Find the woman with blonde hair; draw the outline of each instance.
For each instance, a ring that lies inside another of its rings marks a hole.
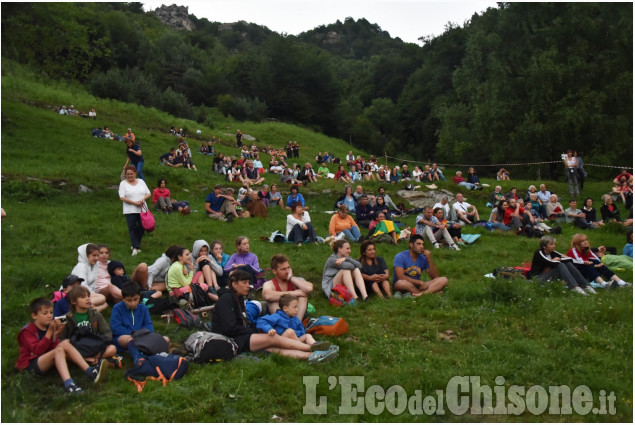
[[[356,305],[356,301],[359,297],[358,292],[364,302],[368,297],[364,280],[361,273],[362,264],[350,257],[351,250],[349,241],[343,239],[339,239],[331,242],[331,248],[333,252],[326,261],[323,272],[322,287],[323,291],[327,298],[330,298],[332,288],[339,284],[343,284],[353,297],[352,305]]]
[[[609,284],[602,278],[605,277],[612,282],[611,287],[624,286],[631,286],[626,282],[620,278],[606,266],[602,262],[598,256],[591,250],[588,238],[585,234],[575,234],[572,239],[571,247],[567,254],[568,257],[573,258],[574,267],[589,281],[593,281],[599,284],[604,288],[608,288]],[[602,246],[597,249],[600,251],[606,251],[605,247]]]

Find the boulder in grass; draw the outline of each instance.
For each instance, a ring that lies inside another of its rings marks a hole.
[[[80,184],[78,188],[78,193],[89,193],[93,192],[93,190],[86,186]]]

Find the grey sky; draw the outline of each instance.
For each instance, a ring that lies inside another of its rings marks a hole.
[[[226,22],[235,22],[241,20],[265,26],[276,32],[295,35],[322,25],[334,23],[339,19],[342,23],[346,17],[357,19],[364,18],[370,22],[378,24],[384,31],[388,31],[392,37],[398,37],[405,41],[420,44],[418,37],[432,35],[437,36],[443,33],[446,23],[452,22],[461,26],[475,13],[481,13],[489,7],[497,7],[494,1],[431,2],[416,0],[401,0],[397,1],[379,0],[210,0],[200,1],[175,2],[189,7],[189,12],[200,18],[206,18],[211,21]],[[153,10],[163,4],[172,4],[173,0],[166,1],[143,1],[145,10]]]

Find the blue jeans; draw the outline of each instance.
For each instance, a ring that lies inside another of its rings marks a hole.
[[[144,161],[142,160],[135,164],[134,164],[136,168],[138,178],[139,178],[145,181],[144,174],[143,176],[143,171]]]
[[[510,228],[502,223],[496,222],[488,222],[492,229],[497,230],[499,230],[508,231]]]
[[[308,239],[308,242],[314,242],[316,239],[316,234],[314,229],[311,223],[305,223],[307,226],[307,230],[305,230],[298,224],[294,225],[287,238],[287,240],[294,243],[303,242]]]
[[[349,229],[343,230],[343,234],[344,233],[346,238],[352,241],[357,241],[361,236],[360,229],[356,226],[354,226]]]
[[[465,182],[461,182],[457,184],[460,186],[464,186],[470,190],[474,190],[476,187],[477,186],[471,183]]]
[[[136,213],[126,214],[125,215],[128,227],[131,244],[134,249],[140,249],[141,240],[145,232],[145,230],[142,225],[140,217],[140,214]]]

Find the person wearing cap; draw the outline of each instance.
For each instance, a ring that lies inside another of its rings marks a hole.
[[[76,275],[70,274],[63,279],[62,284],[60,290],[53,293],[53,297],[52,301],[55,303],[54,306],[53,316],[57,317],[66,315],[70,310],[70,306],[68,302],[67,295],[73,287],[80,285],[84,280]]]
[[[133,143],[135,140],[135,136],[130,127],[129,129],[128,127],[127,132],[124,137],[125,138],[123,139],[128,138],[132,139]]]

